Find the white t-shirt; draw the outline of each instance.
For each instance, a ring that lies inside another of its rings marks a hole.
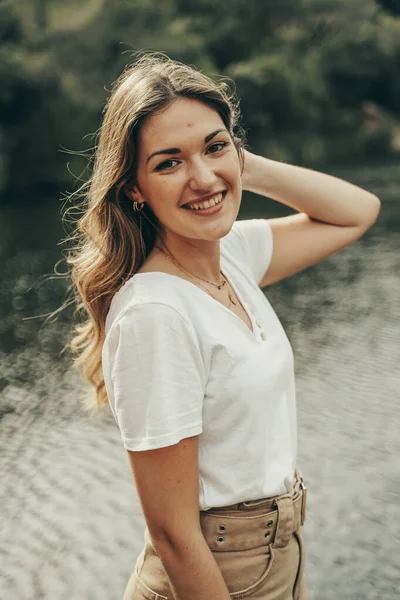
[[[221,269],[240,299],[252,323],[253,331],[235,314],[194,284],[177,276],[161,272],[139,273],[130,278],[114,296],[106,321],[106,336],[103,348],[103,371],[110,407],[119,426],[124,446],[127,450],[142,451],[177,444],[181,439],[199,434],[199,510],[286,493],[291,490],[296,462],[296,409],[293,353],[290,343],[278,318],[262,290],[258,286],[270,262],[273,244],[271,227],[265,218],[235,222],[229,234],[220,240]]]

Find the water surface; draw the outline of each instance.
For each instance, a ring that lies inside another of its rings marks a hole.
[[[91,419],[78,409],[85,385],[76,372],[71,370],[68,355],[59,356],[71,326],[71,311],[67,311],[54,323],[30,317],[57,309],[65,296],[65,282],[46,278],[61,255],[60,201],[23,203],[0,208],[0,309],[0,450],[3,478],[0,496],[2,520],[0,539],[0,586],[9,600],[119,600],[143,542],[143,521],[119,433],[108,411]],[[359,182],[381,197],[383,205],[378,222],[361,240],[320,264],[267,289],[266,294],[284,324],[295,352],[299,427],[299,465],[309,483],[309,505],[306,525],[308,586],[310,600],[360,599],[397,600],[400,581],[398,562],[400,535],[399,403],[400,399],[400,218],[399,167],[391,166],[343,172],[350,181]],[[287,207],[250,195],[243,200],[241,218],[288,215]]]

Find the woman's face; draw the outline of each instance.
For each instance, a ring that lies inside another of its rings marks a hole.
[[[184,241],[193,240],[215,241],[225,236],[230,230],[237,217],[241,200],[241,172],[238,154],[230,135],[217,112],[199,101],[185,98],[179,98],[163,111],[153,115],[146,120],[139,134],[137,181],[133,199],[147,203],[158,219],[163,229],[165,243],[172,239]],[[208,209],[202,208],[197,210],[192,204],[199,206],[203,202],[211,203]],[[218,205],[211,206],[218,201]]]

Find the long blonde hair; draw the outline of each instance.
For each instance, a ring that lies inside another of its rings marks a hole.
[[[67,263],[71,266],[72,290],[76,307],[75,314],[83,314],[84,321],[75,324],[75,334],[69,342],[75,366],[82,371],[90,386],[84,405],[87,409],[101,408],[108,402],[102,370],[102,347],[105,337],[105,321],[113,297],[123,284],[137,272],[152,249],[161,227],[154,214],[146,204],[139,217],[125,191],[135,183],[138,133],[146,118],[169,105],[179,96],[196,99],[216,110],[233,139],[243,166],[243,132],[238,123],[239,112],[237,101],[225,81],[216,82],[197,70],[159,53],[141,55],[125,70],[116,82],[104,110],[104,119],[100,130],[91,177],[70,199],[78,195],[83,197],[83,213],[77,222],[76,230],[65,242],[73,242],[67,253]]]

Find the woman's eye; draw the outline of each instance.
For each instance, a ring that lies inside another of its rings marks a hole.
[[[226,142],[218,142],[209,146],[208,151],[212,152],[210,153],[215,153],[220,151],[228,145],[228,143]]]
[[[175,164],[179,164],[179,161],[175,159],[169,159],[164,161],[157,166],[155,170],[160,171],[166,170],[174,168]],[[207,152],[213,154],[222,151],[225,147],[229,145],[229,142],[217,142],[212,144],[208,147]]]
[[[156,167],[156,170],[158,171],[167,170],[165,169],[173,168],[174,165],[171,163],[178,163],[178,161],[173,159],[169,159],[169,160],[163,162]]]

